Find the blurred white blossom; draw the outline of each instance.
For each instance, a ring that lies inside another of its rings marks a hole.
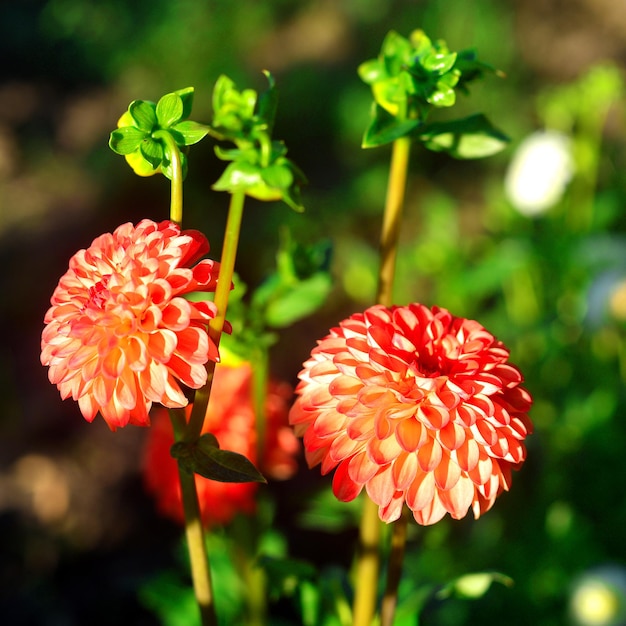
[[[581,575],[574,584],[570,598],[570,614],[572,622],[578,626],[624,626],[626,622],[626,571],[622,566],[610,565],[591,569]]]
[[[519,146],[510,164],[505,181],[506,194],[513,205],[522,214],[528,216],[541,215],[560,200],[568,183],[572,176],[574,168],[571,146],[571,139],[566,135],[557,131],[548,130],[531,133]]]

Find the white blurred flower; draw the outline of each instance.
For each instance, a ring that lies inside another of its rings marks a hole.
[[[595,568],[584,573],[575,582],[570,599],[570,615],[573,623],[579,626],[624,626],[626,622],[626,572],[623,567],[611,565]]]
[[[571,149],[571,139],[566,135],[557,131],[548,130],[534,132],[520,144],[509,166],[505,181],[506,194],[513,205],[522,214],[528,216],[541,215],[560,200],[573,173],[574,165]]]

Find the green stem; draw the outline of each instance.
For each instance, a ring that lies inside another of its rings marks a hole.
[[[393,525],[391,543],[391,550],[389,558],[387,580],[385,592],[382,600],[381,611],[381,626],[391,626],[393,625],[397,600],[398,589],[401,578],[406,542],[408,517],[406,509],[403,509],[402,515]]]
[[[360,528],[360,537],[358,558],[355,575],[355,595],[353,607],[353,626],[370,626],[376,610],[379,568],[379,548],[381,532],[381,525],[378,515],[378,506],[367,496],[364,500]]]
[[[380,247],[380,263],[377,302],[388,307],[392,305],[393,299],[393,289],[398,243],[405,193],[411,142],[408,137],[403,137],[394,141],[393,145],[385,209],[381,234]]]
[[[231,288],[242,220],[245,197],[245,192],[235,192],[231,197],[218,278],[214,301],[217,311],[215,316],[209,324],[209,338],[218,346],[225,322],[228,300]],[[209,361],[206,366],[207,372],[207,384],[196,392],[190,419],[183,439],[189,442],[197,440],[201,435],[210,394],[216,365],[215,361]]]
[[[390,171],[380,244],[380,262],[377,297],[377,302],[388,307],[392,305],[393,297],[393,287],[399,235],[406,185],[411,143],[410,138],[402,137],[393,142]],[[353,626],[370,626],[375,615],[380,563],[379,549],[381,534],[381,525],[378,515],[378,506],[366,497],[363,508],[360,529],[360,547],[356,570],[356,586],[353,613]]]
[[[166,147],[166,152],[167,156],[170,160],[172,167],[171,192],[170,215],[170,220],[180,226],[182,225],[183,205],[183,183],[182,164],[180,150],[171,134],[168,131],[160,130],[153,133],[153,138],[162,140]]]
[[[202,626],[217,626],[217,618],[215,608],[209,560],[200,513],[195,480],[195,475],[184,470],[179,463],[179,477],[185,520],[185,530],[190,561],[191,573],[196,600],[199,608]],[[176,441],[181,441],[187,425],[185,418],[184,411],[179,409],[169,409],[170,416],[174,430]]]

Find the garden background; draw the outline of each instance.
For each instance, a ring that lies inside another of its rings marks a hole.
[[[62,402],[39,362],[40,335],[50,296],[72,253],[123,222],[167,218],[169,185],[162,177],[139,179],[107,148],[108,135],[131,99],[151,99],[189,85],[195,86],[194,120],[210,120],[210,97],[216,77],[225,72],[241,86],[265,89],[264,68],[274,73],[280,95],[275,134],[310,181],[303,191],[303,216],[280,203],[247,202],[237,272],[252,289],[273,270],[281,232],[303,244],[329,247],[333,292],[319,312],[281,331],[272,353],[272,376],[293,383],[315,340],[341,319],[372,304],[375,292],[378,238],[387,177],[388,149],[361,150],[371,94],[355,73],[360,62],[375,57],[388,29],[405,34],[418,27],[457,50],[471,47],[507,76],[490,75],[459,101],[455,116],[482,111],[511,138],[510,146],[493,158],[464,162],[416,147],[413,153],[394,298],[397,305],[416,301],[443,306],[458,315],[477,319],[509,346],[534,398],[535,434],[528,440],[528,459],[507,494],[481,520],[444,521],[423,530],[413,524],[405,567],[405,587],[441,584],[469,572],[494,570],[514,579],[514,586],[495,584],[481,599],[432,599],[419,623],[430,625],[503,624],[568,624],[575,585],[598,570],[615,585],[626,613],[626,494],[624,488],[626,344],[626,113],[625,109],[626,17],[625,3],[606,0],[426,1],[343,0],[210,2],[33,0],[4,2],[0,8],[0,316],[4,330],[0,360],[0,622],[13,625],[159,624],[149,584],[180,561],[180,528],[159,516],[142,486],[141,457],[146,430],[130,427],[113,435],[101,419],[88,426],[73,402]],[[263,487],[276,503],[275,530],[293,557],[320,567],[349,566],[356,533],[356,507],[336,504],[320,490],[329,481],[302,466],[295,479]],[[571,136],[576,170],[560,201],[539,216],[522,215],[507,196],[504,180],[517,146],[533,131],[549,128]],[[208,145],[195,146],[185,186],[185,225],[203,230],[218,256],[228,200],[210,189],[223,168]],[[296,624],[291,598],[279,598],[273,608],[274,624]]]

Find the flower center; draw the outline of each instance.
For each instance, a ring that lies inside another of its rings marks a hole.
[[[109,293],[107,286],[112,275],[104,275],[102,279],[88,289],[89,299],[89,304],[91,304],[98,308],[103,309],[104,304],[108,297]]]

